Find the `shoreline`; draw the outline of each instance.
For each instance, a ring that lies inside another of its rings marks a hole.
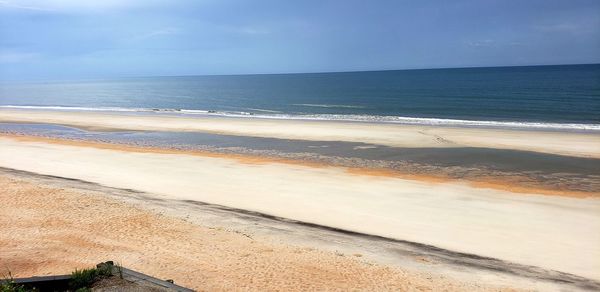
[[[72,111],[13,110],[0,109],[0,122],[35,123],[57,124],[85,128],[123,130],[186,131],[257,137],[319,141],[340,141],[369,143],[393,147],[476,147],[519,150],[579,157],[600,158],[600,151],[597,146],[600,142],[600,133],[561,132],[543,131],[447,127],[392,124],[365,124],[335,121],[270,120],[255,118],[199,117],[185,117],[169,115],[135,115],[119,113],[80,112]]]
[[[0,138],[4,137],[26,142],[41,142],[61,145],[91,147],[101,149],[145,153],[172,154],[179,154],[215,158],[231,159],[243,164],[257,165],[275,163],[304,166],[315,168],[326,168],[335,167],[345,169],[347,173],[363,176],[384,177],[397,178],[432,183],[442,183],[461,182],[477,188],[486,188],[511,192],[524,195],[533,194],[579,198],[600,198],[600,193],[593,191],[589,192],[569,190],[551,189],[532,182],[523,185],[508,180],[491,177],[484,179],[471,179],[467,178],[459,179],[453,178],[441,173],[437,175],[429,174],[416,174],[385,168],[335,166],[313,161],[304,161],[287,158],[235,153],[223,153],[199,150],[185,150],[154,147],[138,146],[114,143],[67,139],[50,137],[30,136],[23,134],[14,134],[0,133]]]
[[[117,200],[117,205],[112,204],[104,211],[109,212],[115,209],[111,206],[130,206],[156,214],[160,214],[158,218],[177,218],[194,225],[209,229],[211,233],[227,233],[262,244],[273,244],[292,248],[310,253],[320,252],[319,257],[332,255],[342,261],[351,260],[360,262],[367,268],[399,269],[405,277],[410,277],[409,286],[423,278],[428,278],[423,287],[436,287],[435,285],[451,285],[443,288],[454,290],[503,290],[536,289],[549,291],[566,289],[573,290],[586,290],[600,288],[600,282],[562,273],[524,266],[487,258],[455,253],[414,243],[398,241],[347,232],[342,230],[332,230],[326,227],[313,226],[280,218],[265,217],[259,214],[196,202],[166,200],[156,199],[154,195],[128,190],[116,189],[81,181],[49,176],[9,169],[0,168],[0,180],[12,179],[18,182],[9,185],[11,189],[24,183],[51,190],[52,197],[61,192],[73,192],[101,200]],[[165,259],[158,258],[139,267],[149,272],[175,279],[177,283],[189,283],[190,287],[200,288],[196,282],[189,282],[196,274],[188,275],[188,279],[182,279],[180,274],[169,275],[171,268],[163,269],[158,267]],[[74,257],[81,252],[74,250],[69,255],[63,256],[60,260],[70,262],[71,267],[85,267],[87,262],[103,259],[100,255],[86,256],[78,259]],[[63,265],[54,267],[50,259],[35,272],[29,272],[32,266],[20,266],[23,270],[17,271],[19,276],[28,276],[34,273],[52,273],[59,269],[69,269]],[[199,276],[206,285],[212,284],[213,278],[201,273]],[[139,265],[139,259],[129,257],[127,264]],[[14,251],[6,260],[12,262],[11,258],[20,253]],[[38,253],[31,261],[43,260]],[[277,256],[281,249],[276,247],[272,255]],[[110,236],[102,233],[93,236],[103,238]],[[56,257],[43,253],[46,258],[51,259]],[[34,195],[29,201],[41,199]],[[163,246],[163,250],[169,250],[172,246]],[[77,216],[65,209],[69,216]],[[82,216],[85,209],[77,212]],[[0,259],[4,258],[0,250]],[[224,273],[236,273],[230,270]],[[5,228],[16,228],[12,225]]]
[[[0,138],[0,143],[4,151],[0,155],[0,166],[27,171],[93,182],[112,187],[129,189],[156,194],[163,198],[198,201],[269,214],[276,216],[348,230],[421,243],[460,252],[471,253],[596,278],[599,262],[595,260],[600,254],[600,239],[594,233],[600,226],[598,199],[537,195],[516,195],[511,192],[476,188],[463,184],[440,182],[423,182],[392,177],[355,175],[339,167],[314,167],[257,160],[238,161],[218,156],[209,157],[188,155],[179,153],[132,152],[121,149],[102,149],[79,145],[67,145]],[[507,242],[514,242],[515,238],[521,238],[518,245],[507,248]],[[310,192],[306,192],[306,184],[312,184]],[[538,242],[546,242],[542,248]]]
[[[137,114],[142,115],[147,114],[170,115],[181,117],[218,118],[243,118],[273,120],[280,120],[330,122],[364,123],[371,124],[391,124],[417,126],[472,128],[515,130],[532,131],[567,132],[593,133],[600,130],[600,124],[555,122],[527,121],[476,120],[469,120],[449,118],[420,117],[356,114],[301,114],[285,113],[271,110],[251,109],[259,113],[251,112],[235,111],[231,112],[225,111],[194,109],[158,108],[134,108],[102,107],[90,108],[86,107],[50,106],[36,106],[0,105],[0,109],[66,112],[77,112],[129,114]],[[311,104],[310,106],[320,106]]]

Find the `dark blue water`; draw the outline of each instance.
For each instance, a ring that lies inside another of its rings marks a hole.
[[[176,109],[210,111],[233,114],[249,114],[277,117],[305,117],[329,119],[354,119],[363,120],[402,121],[403,117],[485,121],[580,124],[600,124],[600,64],[592,65],[544,66],[383,71],[341,73],[211,76],[127,78],[110,80],[0,84],[0,106],[48,106],[93,108],[134,109]]]

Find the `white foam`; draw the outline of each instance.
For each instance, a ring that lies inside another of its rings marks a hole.
[[[295,106],[312,107],[331,108],[353,108],[357,109],[366,108],[363,106],[349,105],[329,104],[311,104],[304,103],[300,104],[291,104]]]
[[[192,115],[210,115],[230,117],[249,117],[270,119],[337,121],[367,122],[384,123],[393,123],[415,125],[450,126],[484,127],[503,128],[547,129],[550,130],[571,130],[600,131],[600,124],[562,123],[531,122],[509,121],[494,121],[430,118],[424,118],[393,116],[365,115],[338,114],[255,114],[250,112],[238,111],[223,111],[188,109],[137,108],[107,107],[76,107],[54,106],[32,106],[10,105],[0,105],[0,108],[44,110],[74,111],[125,112],[137,112],[160,113]]]
[[[47,110],[53,110],[76,111],[107,111],[128,112],[132,112],[151,111],[150,109],[138,108],[133,108],[111,107],[77,107],[55,106],[32,106],[0,105],[0,108],[19,109]]]

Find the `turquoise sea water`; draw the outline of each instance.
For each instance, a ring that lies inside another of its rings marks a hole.
[[[0,83],[0,106],[7,108],[39,108],[154,112],[158,113],[201,114],[244,116],[250,115],[271,118],[291,118],[347,120],[438,124],[498,125],[600,130],[600,64],[589,65],[538,66],[382,71],[336,73],[163,77],[129,78],[102,80]]]

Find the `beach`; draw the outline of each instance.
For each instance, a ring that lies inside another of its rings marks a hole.
[[[160,278],[174,279],[176,283],[199,290],[229,290],[244,287],[250,290],[338,290],[351,289],[385,291],[409,290],[482,291],[557,290],[563,289],[588,290],[599,286],[596,282],[584,278],[496,260],[442,250],[429,246],[339,231],[259,214],[191,201],[172,200],[137,191],[111,188],[92,183],[0,168],[0,199],[6,203],[0,225],[5,231],[0,238],[0,259],[10,270],[13,276],[22,277],[60,274],[91,266],[108,259]]]
[[[173,207],[196,202],[309,225],[390,240],[396,244],[403,242],[417,244],[411,253],[423,255],[407,260],[397,254],[384,256],[385,252],[361,251],[351,239],[346,245],[364,261],[409,273],[428,273],[462,283],[501,284],[514,288],[558,289],[555,279],[561,279],[577,289],[596,286],[600,278],[600,234],[600,201],[595,179],[597,174],[593,165],[586,173],[554,175],[561,180],[582,176],[581,182],[591,182],[586,188],[575,188],[567,184],[559,190],[550,191],[534,181],[514,183],[514,178],[494,177],[483,180],[432,175],[438,167],[425,176],[362,165],[344,166],[297,158],[250,154],[246,151],[227,152],[127,144],[83,138],[71,138],[9,133],[0,135],[0,166],[19,178],[18,171],[50,177],[64,178],[120,190],[130,190],[144,194],[147,198],[135,202],[151,209],[148,202],[161,201],[169,208],[168,217],[183,219],[202,213]],[[551,155],[561,154],[564,160],[594,159],[600,155],[594,145],[600,137],[594,133],[572,133],[501,129],[422,127],[399,125],[328,122],[276,121],[248,118],[243,119],[64,112],[4,111],[0,112],[0,122],[59,124],[79,127],[88,131],[157,130],[192,133],[211,133],[299,139],[306,141],[317,141],[326,135],[342,141],[366,140],[375,145],[444,148],[497,144],[502,148]],[[291,239],[275,232],[247,228],[244,232],[318,250],[337,251],[336,244],[318,244],[301,236]],[[441,262],[435,268],[416,259],[432,256],[426,246],[447,251],[426,261]],[[476,256],[478,264],[464,262],[466,254]],[[216,227],[248,226],[221,222]],[[206,226],[206,221],[195,221],[192,225]],[[482,267],[495,265],[496,272]],[[554,143],[539,143],[553,138]],[[298,130],[283,135],[290,128]],[[381,289],[395,289],[383,285]],[[574,142],[581,147],[571,147]]]
[[[453,291],[471,290],[484,291],[510,290],[506,287],[481,285],[460,281],[425,273],[409,272],[363,262],[360,254],[337,254],[308,247],[290,246],[226,229],[203,226],[153,212],[110,198],[97,192],[41,184],[37,181],[9,176],[4,173],[0,177],[0,198],[3,202],[4,211],[0,223],[4,231],[0,237],[0,260],[4,267],[10,268],[13,276],[22,277],[56,274],[67,274],[78,268],[90,267],[102,261],[109,259],[163,279],[174,279],[176,283],[201,291],[226,291],[242,289],[269,291],[285,289],[291,291],[334,289],[387,290],[404,290],[418,287],[422,290],[434,290],[443,289]]]
[[[0,0],[0,291],[173,291],[600,291],[600,1],[529,1],[518,5],[505,1],[378,1],[374,3],[362,1],[76,1]]]
[[[597,148],[600,143],[600,136],[583,133],[543,131],[518,131],[503,129],[462,128],[438,126],[419,126],[385,123],[359,123],[332,121],[318,121],[275,119],[215,117],[204,115],[197,115],[192,117],[164,115],[144,115],[70,111],[17,110],[1,109],[0,122],[39,123],[49,123],[106,130],[192,131],[232,135],[320,141],[341,141],[370,143],[394,147],[482,147],[519,150],[584,157],[600,158],[600,152]]]

